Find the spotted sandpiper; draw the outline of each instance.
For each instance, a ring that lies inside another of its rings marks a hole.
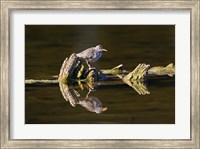
[[[77,55],[77,56],[82,58],[86,60],[87,64],[89,67],[90,68],[91,68],[89,64],[89,62],[95,62],[102,56],[102,52],[104,51],[108,51],[105,49],[103,49],[101,45],[97,45],[96,47],[92,47],[85,50],[75,55]]]

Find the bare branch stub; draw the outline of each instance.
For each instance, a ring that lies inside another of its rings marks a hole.
[[[150,65],[144,64],[139,64],[134,70],[124,77],[123,78],[124,81],[128,81],[126,80],[130,81],[141,80],[142,81],[145,77],[147,74],[148,68],[149,70]]]
[[[67,58],[65,59],[60,70],[59,79],[58,77],[59,81],[64,82],[66,82],[69,78],[73,78],[73,73],[76,67],[75,67],[78,61],[78,58],[74,52],[69,58],[69,59]]]

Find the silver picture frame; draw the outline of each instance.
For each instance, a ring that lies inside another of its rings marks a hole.
[[[62,1],[60,0],[32,1],[12,0],[14,1],[6,0],[1,0],[1,70],[1,118],[1,148],[194,148],[196,149],[200,147],[199,138],[200,131],[199,130],[200,122],[199,124],[200,118],[199,112],[200,108],[199,104],[200,94],[200,72],[200,37],[199,39],[200,32],[199,28],[200,24],[200,0],[185,0],[179,1],[175,0],[165,1],[158,0],[158,1],[151,0],[145,1],[121,1],[108,1],[104,0],[98,1]],[[10,134],[10,87],[12,83],[9,78],[10,74],[10,58],[9,54],[10,40],[10,18],[11,10],[21,10],[34,10],[32,9],[41,10],[51,10],[74,9],[98,9],[103,10],[112,9],[116,9],[159,10],[189,10],[191,18],[190,38],[191,42],[190,51],[191,55],[190,68],[190,72],[191,76],[190,81],[191,86],[190,93],[190,108],[191,106],[190,115],[190,124],[191,128],[190,130],[191,138],[186,140],[182,139],[168,140],[163,139],[161,140],[156,139],[144,140],[139,139],[135,140],[106,140],[108,139],[100,140],[63,140],[65,139],[60,140],[56,139],[48,140],[41,140],[11,139],[9,134]]]

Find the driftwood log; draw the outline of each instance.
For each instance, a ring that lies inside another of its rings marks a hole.
[[[147,89],[144,81],[150,77],[164,76],[163,77],[167,76],[173,77],[175,74],[175,68],[173,64],[172,63],[166,66],[167,67],[160,66],[152,67],[148,64],[142,63],[144,64],[139,64],[134,70],[130,72],[126,70],[123,69],[123,65],[121,64],[111,69],[98,70],[94,68],[90,70],[84,59],[77,57],[75,53],[73,53],[70,57],[65,59],[61,67],[59,75],[57,80],[32,80],[34,79],[25,80],[26,85],[33,84],[58,84],[59,82],[62,93],[63,93],[63,89],[64,87],[67,91],[68,89],[68,85],[71,83],[78,83],[79,87],[83,89],[83,86],[81,82],[86,82],[87,86],[91,89],[95,87],[95,82],[110,80],[122,80],[123,82],[124,83],[128,85],[134,89],[141,95],[149,94],[150,93]],[[163,78],[158,78],[161,79]]]
[[[111,69],[103,70],[91,69],[90,70],[86,64],[84,59],[77,57],[75,53],[70,56],[70,57],[65,59],[60,70],[60,74],[59,75],[58,80],[63,83],[72,82],[83,81],[88,82],[103,81],[109,78],[110,77],[117,77],[123,80],[124,81],[137,81],[135,80],[143,81],[147,75],[166,75],[173,76],[175,73],[175,69],[173,65],[174,64],[170,64],[166,67],[159,66],[150,68],[150,65],[143,63],[144,64],[139,64],[133,71],[129,72],[128,71],[123,69],[123,65],[121,64]],[[108,75],[112,75],[113,76],[108,76]]]
[[[126,84],[134,89],[137,93],[141,95],[145,95],[150,94],[146,86],[145,81],[153,78],[157,80],[162,81],[168,76],[173,77],[175,74],[175,66],[171,63],[165,67],[161,66],[152,67],[148,64],[143,63],[138,65],[133,71],[128,71],[123,69],[123,65],[121,64],[111,69],[98,70],[94,68],[90,70],[84,59],[77,57],[74,52],[70,57],[65,59],[61,67],[58,79],[54,80],[32,80],[34,79],[25,80],[26,85],[58,85],[59,83],[60,90],[64,99],[69,102],[71,106],[75,107],[79,105],[83,107],[87,110],[91,112],[97,113],[101,113],[107,110],[107,107],[104,107],[101,101],[96,97],[89,95],[92,90],[95,90],[96,86],[100,86],[119,85]],[[82,92],[86,87],[88,91],[87,95],[81,95]]]
[[[100,71],[99,71],[95,69],[89,69],[85,62],[85,60],[76,56],[76,54],[75,53],[70,56],[71,57],[65,59],[60,70],[60,74],[59,75],[58,80],[63,83],[72,82],[82,81],[89,82],[93,82],[102,80],[106,80],[107,78],[107,76]]]

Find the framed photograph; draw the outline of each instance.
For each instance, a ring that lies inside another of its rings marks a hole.
[[[199,148],[199,96],[200,91],[199,82],[199,65],[200,61],[199,56],[199,22],[199,1],[64,1],[22,1],[1,1],[1,136],[1,148],[133,148]]]

